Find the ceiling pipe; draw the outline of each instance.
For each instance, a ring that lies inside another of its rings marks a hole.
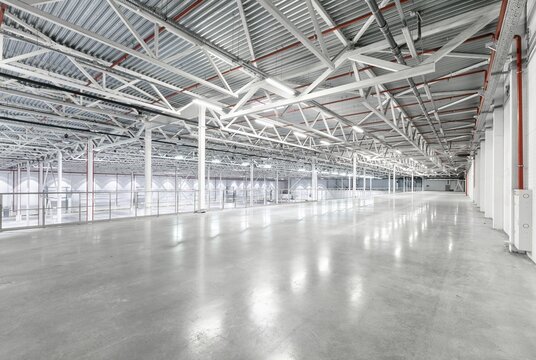
[[[518,167],[517,171],[518,181],[518,189],[524,189],[524,170],[523,147],[523,96],[522,67],[522,43],[520,35],[515,35],[514,39],[516,43],[516,60],[517,90],[517,106],[518,122],[517,126],[518,134],[518,142],[517,146],[518,158]]]
[[[495,33],[493,34],[492,41],[495,42],[499,40],[499,38],[504,20],[508,3],[508,0],[502,0],[501,6],[499,14],[497,27]],[[491,73],[492,68],[495,57],[495,51],[491,51],[490,58],[488,66],[488,70],[484,79],[483,90],[486,91],[488,84],[489,80],[489,76]],[[484,97],[481,97],[480,106],[479,104],[478,114],[481,113],[484,100]]]
[[[259,62],[275,56],[282,53],[293,49],[297,47],[303,46],[301,42],[297,41],[269,53],[261,56],[257,58],[250,60],[250,64],[258,64]],[[359,22],[367,19],[373,15],[370,11],[369,13],[362,15],[322,31],[322,35],[326,35],[335,31],[343,29],[349,26]],[[395,3],[391,3],[379,9],[382,11],[387,11],[395,7]],[[233,72],[239,70],[242,66],[238,66],[225,71],[221,73],[225,75],[228,73]],[[200,85],[196,83],[189,86],[185,87],[183,91],[192,90]],[[316,40],[316,34],[308,36],[308,39],[312,41]],[[217,79],[219,77],[215,75],[205,80],[209,81]],[[169,94],[168,96],[171,97],[181,92],[179,92]],[[404,3],[410,0],[400,0],[401,3]]]
[[[377,24],[388,43],[391,51],[399,64],[407,65],[398,45],[395,40],[383,15],[380,10],[375,0],[365,0],[376,20]],[[408,78],[407,81],[418,103],[420,108],[433,132],[438,142],[442,147],[445,152],[449,152],[445,148],[443,143],[440,139],[428,113],[428,111],[425,106],[415,83],[412,78]]]

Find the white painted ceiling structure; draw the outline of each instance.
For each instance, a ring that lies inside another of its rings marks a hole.
[[[207,162],[230,175],[242,173],[244,164],[253,162],[264,171],[292,172],[309,168],[313,160],[325,175],[350,172],[354,155],[360,168],[381,177],[396,166],[398,173],[431,176],[456,176],[463,173],[472,143],[478,135],[477,118],[481,123],[489,107],[483,88],[492,48],[500,48],[502,39],[495,36],[501,3],[497,1],[351,0],[61,0],[53,1],[1,0],[0,66],[0,169],[9,169],[26,162],[53,161],[58,151],[62,152],[66,170],[84,169],[88,140],[94,143],[97,171],[124,172],[143,170],[145,129],[152,129],[153,166],[157,174],[178,167],[192,171],[197,165],[198,107],[206,107]],[[496,58],[494,66],[500,66],[507,58]]]

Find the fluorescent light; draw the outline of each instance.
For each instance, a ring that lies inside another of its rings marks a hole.
[[[273,127],[276,126],[272,123],[259,119],[255,119],[255,122],[261,125],[268,127]]]
[[[334,171],[335,172],[331,172],[331,175],[339,175],[339,173]]]
[[[292,96],[296,95],[295,94],[295,91],[289,87],[282,83],[272,78],[267,78],[265,79],[267,83],[275,87]]]
[[[300,138],[305,138],[308,136],[304,133],[299,131],[293,131],[294,135]]]
[[[352,126],[353,130],[359,133],[363,133],[364,131],[361,127],[357,126],[353,125],[355,126]]]
[[[321,140],[320,143],[324,145],[331,145],[331,143],[327,141],[323,140]]]
[[[245,162],[241,163],[241,166],[246,167],[244,166],[248,166],[251,164],[248,162]]]
[[[175,158],[176,160],[180,160],[184,159],[184,156],[182,155],[176,155]]]
[[[217,159],[214,159],[210,162],[215,163],[221,163],[221,160]]]
[[[205,106],[205,107],[221,111],[223,107],[218,104],[210,102],[205,100],[195,98],[192,102],[197,105]]]
[[[301,168],[297,171],[303,172],[307,171],[305,170],[307,169]]]
[[[267,109],[261,112],[264,112],[262,113],[269,112],[275,111],[281,109],[283,109],[287,106],[278,106],[278,107],[270,109]]]
[[[258,166],[261,168],[270,169],[272,166],[269,164],[262,164]]]
[[[401,154],[402,152],[400,150],[396,149],[395,151],[397,154]]]

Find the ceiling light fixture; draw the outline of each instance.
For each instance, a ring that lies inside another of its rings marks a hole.
[[[195,98],[192,102],[197,105],[202,106],[204,106],[211,109],[221,111],[223,107],[218,104],[214,103],[201,99]]]
[[[260,125],[262,125],[268,127],[272,127],[276,126],[274,124],[267,121],[266,121],[259,119],[255,119],[255,122],[259,124]]]
[[[359,133],[363,133],[365,131],[360,127],[355,125],[351,127],[353,128],[353,130]]]
[[[293,96],[295,95],[295,91],[289,87],[282,83],[272,78],[267,78],[265,79],[267,83],[279,89],[289,95]]]
[[[305,138],[308,136],[304,133],[299,131],[293,131],[294,135],[300,138]]]

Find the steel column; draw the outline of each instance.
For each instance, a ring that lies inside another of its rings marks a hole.
[[[145,215],[151,215],[152,189],[152,129],[146,127],[145,132],[145,154],[144,161],[145,169],[144,167],[145,189]]]
[[[318,200],[317,197],[318,186],[317,181],[318,179],[316,165],[316,158],[314,158],[312,162],[311,180],[312,186],[312,199],[313,201],[317,201]]]
[[[27,182],[26,187],[27,192],[26,201],[26,222],[28,226],[29,224],[29,219],[30,195],[30,164],[28,160],[26,163]]]
[[[62,197],[61,193],[63,178],[62,180],[63,170],[63,160],[61,151],[58,151],[57,157],[58,161],[57,176],[57,209],[57,223],[61,223],[62,217],[62,213],[61,208],[62,204]]]
[[[352,197],[354,198],[358,197],[356,196],[357,192],[357,155],[355,152],[352,157]]]
[[[206,212],[205,197],[205,145],[206,137],[205,139],[206,125],[206,107],[202,105],[198,105],[198,175],[198,179],[197,208],[194,210],[197,212]]]
[[[38,167],[38,212],[37,210],[38,216],[38,223],[39,227],[44,225],[44,220],[43,222],[44,216],[43,210],[44,206],[44,185],[43,166],[43,162],[39,160]]]
[[[21,166],[17,164],[16,181],[15,201],[16,217],[16,221],[21,221],[21,194],[20,196],[21,188]]]
[[[397,193],[396,192],[396,166],[393,166],[393,194]]]
[[[253,198],[254,177],[254,166],[252,162],[250,165],[250,190],[249,205],[252,206],[253,206],[254,203]]]
[[[90,222],[94,220],[94,147],[92,139],[88,139],[87,150],[86,186],[86,221],[90,221]]]

